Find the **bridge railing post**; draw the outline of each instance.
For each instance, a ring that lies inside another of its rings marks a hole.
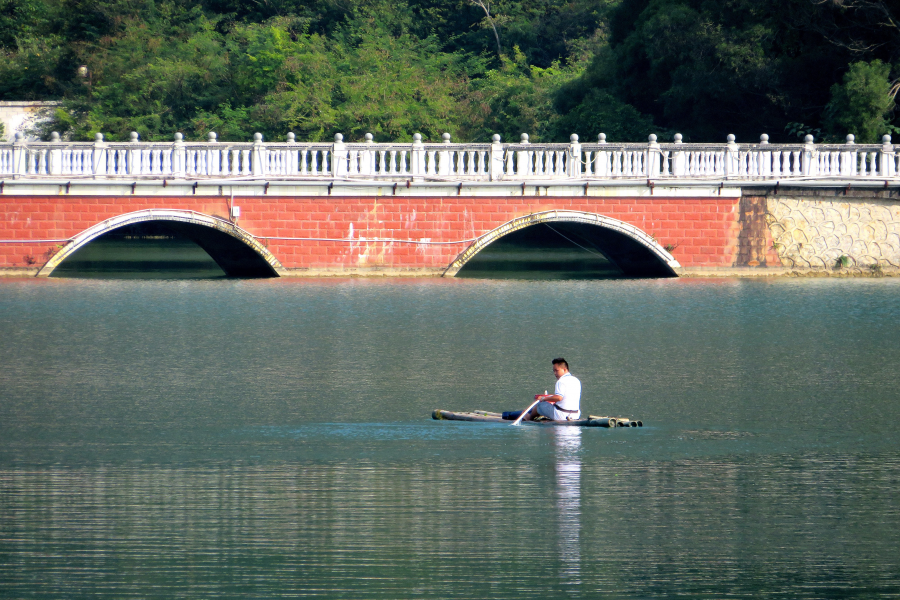
[[[426,154],[420,133],[415,133],[413,137],[413,141],[410,154],[411,165],[410,166],[411,175],[414,177],[424,177],[426,174]]]
[[[895,175],[894,160],[894,150],[891,141],[891,135],[884,135],[882,139],[882,146],[880,154],[879,176],[884,177],[891,177]]]
[[[62,174],[62,149],[59,144],[60,140],[60,136],[58,132],[52,132],[50,142],[55,145],[50,150],[48,154],[48,158],[47,173],[51,175],[58,175]]]
[[[182,133],[179,132],[174,134],[174,138],[172,154],[172,172],[175,177],[180,178],[184,178],[186,175],[186,151]]]
[[[297,175],[299,172],[299,150],[292,147],[290,147],[287,152],[287,162],[286,171],[288,175]],[[295,135],[293,132],[289,132],[286,136],[286,142],[289,146],[293,146],[296,144]]]
[[[493,134],[490,151],[489,168],[489,177],[490,181],[499,181],[503,179],[504,173],[503,147],[501,143],[501,136],[498,134]]]
[[[581,145],[579,142],[579,136],[573,133],[570,137],[569,154],[567,163],[567,176],[570,178],[580,178],[582,171],[581,165],[582,157],[582,152]]]
[[[263,137],[261,133],[258,132],[254,134],[254,140],[251,155],[251,174],[254,176],[264,176],[267,170],[265,164],[266,156],[266,149],[263,143]]]
[[[646,176],[651,179],[659,177],[660,173],[661,154],[660,147],[657,141],[658,137],[654,134],[650,134],[648,137],[648,145],[646,163]]]
[[[672,152],[671,163],[670,161],[671,175],[674,177],[680,177],[685,175],[686,169],[686,158],[684,152],[676,150]],[[674,136],[674,144],[679,145],[683,145],[683,135],[677,132]]]
[[[611,152],[603,150],[599,150],[595,153],[594,164],[594,174],[597,176],[602,177],[611,175]],[[598,133],[598,144],[603,145],[608,143],[606,137],[606,133]]]
[[[27,174],[27,155],[28,151],[24,137],[20,131],[15,134],[12,150],[12,169],[13,179],[23,175]]]
[[[762,148],[769,145],[769,136],[766,134],[761,134],[759,144],[761,149],[757,151],[757,167],[758,171],[757,175],[764,176],[769,176],[772,172],[772,152],[767,149]]]
[[[855,136],[851,134],[846,136],[846,149],[841,151],[840,156],[840,172],[841,176],[852,176],[856,175],[856,164],[857,152],[853,147],[855,144]]]
[[[359,160],[359,175],[375,175],[375,162],[374,137],[372,133],[365,133],[365,142],[366,148],[358,152]]]
[[[515,172],[509,174],[521,178],[530,176],[532,174],[533,168],[532,160],[533,152],[526,150],[520,150],[516,152]],[[519,145],[524,146],[529,145],[529,135],[526,133],[521,133]]]
[[[104,178],[107,173],[107,145],[104,141],[103,133],[97,133],[95,136],[95,141],[93,145],[92,156],[92,174],[97,178]]]
[[[438,168],[437,172],[439,176],[445,177],[450,175],[452,171],[451,159],[451,153],[449,149],[451,142],[451,134],[446,132],[442,134],[442,144],[447,146],[448,150],[441,150],[438,154]]]
[[[737,175],[739,174],[739,155],[738,155],[740,147],[736,142],[736,137],[732,134],[727,135],[727,141],[723,164],[725,177]]]
[[[134,131],[130,133],[130,146],[128,147],[126,163],[123,169],[120,165],[120,169],[124,174],[137,175],[141,173],[140,165],[141,159],[141,151],[139,145],[139,134]]]
[[[348,173],[348,158],[349,154],[343,141],[343,135],[337,132],[334,137],[334,143],[332,148],[331,167],[331,172],[332,178],[343,177],[347,177]]]
[[[221,173],[220,166],[220,159],[217,136],[216,132],[208,132],[208,145],[205,152],[206,156],[206,174],[210,176],[219,176]]]
[[[814,136],[810,135],[806,135],[804,139],[804,149],[801,156],[801,168],[803,176],[812,176],[816,175],[818,170],[817,159],[817,151],[814,142]]]

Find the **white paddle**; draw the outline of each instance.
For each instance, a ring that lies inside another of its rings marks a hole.
[[[527,409],[520,414],[520,416],[511,424],[514,426],[520,425],[521,421],[523,420],[524,416],[528,414],[528,412],[542,400],[537,398]]]

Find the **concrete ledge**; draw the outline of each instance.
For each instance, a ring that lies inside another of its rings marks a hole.
[[[278,271],[280,275],[284,277],[331,278],[427,278],[441,277],[445,270],[444,268],[433,268],[425,267],[417,268],[411,267],[407,268],[397,267],[346,267],[342,268],[289,268]]]
[[[35,266],[31,267],[0,267],[0,278],[12,278],[35,277],[37,274],[40,268],[39,266]]]
[[[785,277],[836,277],[840,278],[855,277],[900,277],[900,267],[886,266],[876,270],[858,267],[835,269],[788,267],[683,267],[675,269],[679,277],[692,278],[733,277],[748,278]]]

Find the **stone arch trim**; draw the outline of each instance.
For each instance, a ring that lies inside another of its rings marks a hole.
[[[598,214],[580,211],[560,210],[554,210],[535,213],[515,218],[479,237],[451,263],[442,276],[454,276],[472,258],[491,243],[515,231],[537,224],[555,222],[572,222],[589,224],[616,231],[633,239],[648,249],[676,274],[675,270],[681,267],[680,263],[651,236],[634,226],[618,220]]]
[[[107,219],[81,232],[71,239],[67,245],[53,256],[37,273],[36,277],[47,277],[67,258],[79,249],[107,232],[129,225],[149,221],[172,221],[191,224],[215,229],[239,240],[256,252],[280,276],[284,274],[284,268],[278,259],[252,235],[228,220],[189,210],[171,209],[147,209],[125,214]]]

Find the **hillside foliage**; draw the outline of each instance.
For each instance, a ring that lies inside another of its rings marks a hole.
[[[212,130],[223,140],[249,140],[257,130],[273,141],[293,130],[299,140],[330,140],[337,131],[356,141],[370,131],[378,141],[410,140],[417,131],[431,141],[450,131],[455,141],[487,141],[494,132],[513,142],[525,131],[533,141],[566,141],[573,132],[587,142],[603,131],[610,141],[643,141],[650,132],[664,140],[679,131],[687,141],[723,141],[729,132],[750,143],[766,132],[773,141],[793,141],[811,132],[821,141],[841,141],[850,132],[861,142],[875,142],[898,125],[894,99],[900,84],[900,0],[496,0],[489,3],[467,0],[209,0],[187,4],[167,0],[0,0],[0,100],[63,100],[41,129],[61,131],[71,139],[91,139],[99,131],[112,140],[124,140],[134,130],[145,140],[169,140],[179,130],[189,139],[203,139]]]

